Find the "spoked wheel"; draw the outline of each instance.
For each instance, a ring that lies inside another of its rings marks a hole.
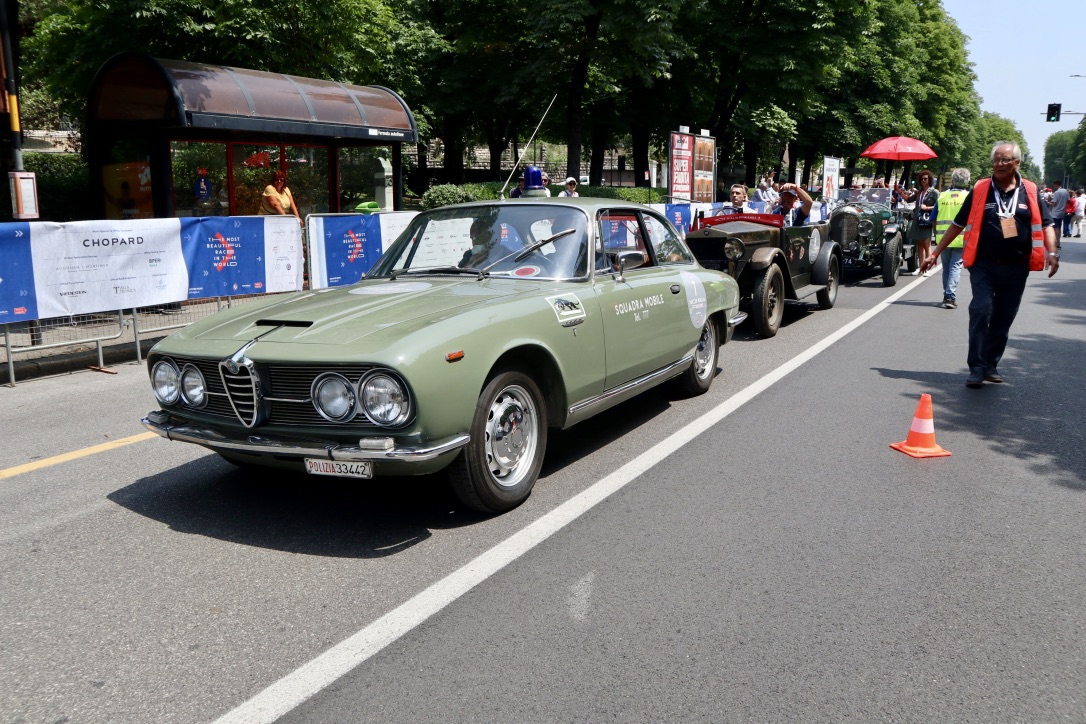
[[[450,482],[457,496],[466,506],[482,512],[499,513],[515,507],[528,498],[540,471],[545,450],[547,434],[545,401],[537,385],[527,376],[519,372],[504,372],[494,377],[486,386],[478,401],[470,432],[470,441],[449,469]]]
[[[902,261],[902,241],[900,235],[896,235],[889,241],[885,243],[882,264],[882,274],[884,286],[895,286],[900,273],[900,268]]]
[[[706,319],[691,366],[677,380],[678,388],[690,397],[705,393],[710,387],[715,376],[719,350],[719,335],[715,322],[711,319]]]
[[[826,284],[826,289],[817,292],[817,300],[818,304],[821,309],[829,309],[834,306],[838,292],[840,275],[838,258],[835,256],[830,256]]]
[[[784,279],[779,267],[773,264],[767,268],[756,286],[753,296],[754,314],[753,314],[756,331],[764,337],[772,337],[777,333],[783,317],[784,307]]]

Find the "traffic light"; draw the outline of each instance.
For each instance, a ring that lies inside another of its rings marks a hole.
[[[1046,120],[1048,122],[1057,122],[1060,120],[1061,110],[1061,104],[1057,103],[1053,103],[1048,105]]]

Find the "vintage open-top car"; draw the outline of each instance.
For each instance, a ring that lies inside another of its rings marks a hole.
[[[903,261],[911,273],[918,268],[917,251],[914,243],[906,241],[910,214],[909,210],[893,210],[885,201],[889,192],[886,188],[848,191],[844,201],[832,210],[829,220],[829,237],[841,246],[844,271],[881,271],[884,286],[895,286]]]
[[[839,286],[841,263],[841,248],[827,238],[827,226],[823,224],[784,227],[784,219],[781,215],[732,213],[695,220],[686,236],[687,244],[701,264],[708,268],[721,269],[737,280],[741,299],[750,302],[751,317],[757,332],[766,337],[774,336],[780,327],[786,300],[797,301],[815,294],[819,307],[826,309],[834,307]]]
[[[152,386],[161,409],[147,415],[143,425],[165,437],[206,446],[235,464],[285,466],[313,474],[361,478],[429,473],[448,467],[455,492],[467,506],[490,513],[509,509],[528,497],[542,466],[548,427],[566,428],[669,379],[686,395],[706,392],[716,372],[718,350],[745,315],[738,312],[738,288],[730,276],[700,267],[673,227],[654,211],[640,205],[602,199],[560,198],[456,205],[419,213],[359,284],[264,298],[228,310],[185,328],[154,346],[148,358]]]

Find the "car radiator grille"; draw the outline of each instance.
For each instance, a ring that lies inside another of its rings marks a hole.
[[[327,367],[256,364],[256,374],[262,386],[262,403],[268,418],[263,426],[304,426],[341,427],[345,425],[361,429],[376,427],[362,413],[347,423],[336,423],[328,421],[317,412],[310,401],[310,390],[313,380],[322,373],[333,371],[342,374],[355,383],[371,368],[367,366]],[[248,426],[258,416],[255,380],[243,366],[236,375],[219,366],[219,360],[174,358],[175,362],[181,367],[191,363],[203,373],[208,393],[208,403],[200,412],[213,416],[240,420]]]
[[[851,214],[839,214],[831,219],[830,232],[830,239],[839,243],[845,249],[847,242],[858,239],[858,230],[859,218]]]

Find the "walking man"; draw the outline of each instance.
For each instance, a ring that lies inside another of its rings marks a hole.
[[[950,189],[939,195],[935,214],[933,219],[935,223],[935,238],[941,238],[949,229],[953,220],[957,215],[969,193],[970,171],[965,168],[956,168],[951,171]],[[963,264],[962,260],[964,240],[956,237],[945,249],[942,264],[943,296],[943,308],[956,309],[956,292]]]
[[[1059,179],[1052,182],[1053,191],[1051,203],[1051,214],[1054,226],[1056,245],[1057,250],[1061,247],[1060,239],[1066,213],[1066,207],[1069,197],[1068,191],[1062,187],[1062,183]]]
[[[980,388],[984,382],[1003,383],[998,366],[1007,345],[1010,327],[1018,311],[1029,272],[1047,270],[1050,278],[1058,271],[1059,255],[1055,249],[1056,235],[1049,209],[1041,200],[1036,185],[1017,173],[1023,154],[1017,143],[1003,142],[994,147],[991,154],[993,175],[977,182],[932,254],[921,266],[922,272],[934,266],[939,255],[964,231],[963,263],[970,271],[972,298],[969,308],[969,328],[967,361],[970,371],[965,383],[968,388]]]

